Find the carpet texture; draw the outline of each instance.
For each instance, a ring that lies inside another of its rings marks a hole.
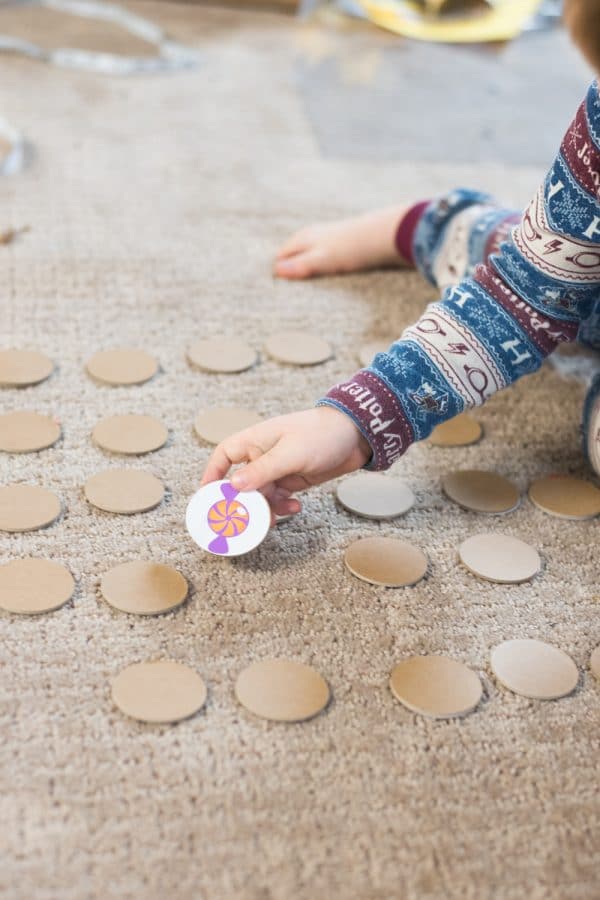
[[[275,17],[142,2],[132,7],[162,21],[174,36],[204,50],[200,69],[167,77],[116,79],[51,68],[14,57],[0,57],[0,112],[26,133],[31,145],[25,172],[0,182],[0,224],[32,227],[14,244],[0,248],[1,344],[40,348],[57,360],[56,374],[38,387],[0,394],[2,411],[29,407],[61,418],[65,438],[40,454],[1,457],[1,481],[42,483],[60,495],[65,512],[54,526],[29,535],[0,535],[2,560],[34,554],[66,563],[78,581],[74,600],[60,611],[36,619],[0,615],[0,818],[3,836],[0,894],[12,900],[111,898],[262,900],[477,898],[598,898],[600,812],[597,793],[600,687],[588,670],[589,652],[600,643],[597,524],[552,520],[526,501],[506,518],[487,519],[459,510],[442,496],[439,477],[450,467],[496,468],[524,489],[531,478],[555,470],[586,475],[577,432],[584,387],[549,367],[494,399],[478,414],[486,431],[481,445],[455,450],[416,446],[392,470],[415,489],[418,504],[403,519],[381,524],[357,519],[336,506],[332,484],[308,494],[302,515],[278,529],[250,556],[230,561],[210,557],[193,546],[183,528],[184,510],[210,452],[192,434],[194,415],[211,404],[247,404],[268,415],[309,406],[329,385],[353,372],[361,339],[401,330],[434,295],[415,274],[390,272],[290,285],[272,281],[268,264],[279,242],[302,224],[472,182],[522,206],[534,191],[543,169],[479,163],[456,165],[323,157],[303,102],[301,70],[318,44],[317,30]],[[122,463],[92,445],[89,432],[103,415],[130,412],[157,414],[170,428],[170,443],[155,454],[126,463],[156,473],[169,488],[159,509],[128,518],[89,508],[81,492],[88,475]],[[210,686],[206,710],[175,727],[143,726],[125,718],[111,706],[109,681],[129,663],[162,657],[188,663]],[[236,706],[234,678],[251,661],[280,654],[314,665],[330,683],[334,699],[325,713],[301,726],[266,724]],[[461,721],[432,721],[413,715],[394,700],[386,684],[395,662],[413,653],[446,653],[480,672],[486,692],[478,711]],[[184,350],[193,338],[234,332],[259,347],[269,331],[290,326],[317,330],[335,345],[335,358],[313,369],[288,368],[264,359],[240,377],[202,374],[187,366]],[[489,649],[502,639],[541,638],[570,652],[582,672],[575,694],[553,704],[522,699],[497,686],[489,668]],[[99,578],[110,566],[136,557],[176,566],[191,583],[190,600],[171,615],[146,619],[117,613],[99,597]],[[430,575],[413,589],[387,591],[353,579],[343,568],[342,551],[355,537],[393,534],[419,545],[430,556]],[[456,548],[467,535],[492,528],[529,540],[543,555],[543,571],[530,585],[502,586],[478,581],[459,566]],[[131,388],[98,387],[84,374],[84,362],[98,348],[138,345],[158,355],[162,371],[149,384]],[[390,44],[388,36],[351,29],[336,38],[357,53]]]

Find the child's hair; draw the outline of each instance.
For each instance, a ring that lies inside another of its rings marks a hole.
[[[572,37],[596,72],[600,75],[600,0],[565,0],[564,11],[564,20],[571,33]]]

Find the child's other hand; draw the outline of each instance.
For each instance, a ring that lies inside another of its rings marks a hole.
[[[300,512],[301,504],[292,494],[360,468],[367,462],[371,454],[369,444],[351,419],[344,413],[332,407],[324,406],[301,412],[274,418],[232,435],[216,447],[208,463],[202,479],[202,485],[225,477],[233,463],[248,463],[232,474],[231,482],[239,490],[261,490],[267,498],[275,515],[288,515]]]

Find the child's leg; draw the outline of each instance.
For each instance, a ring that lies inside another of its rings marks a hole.
[[[416,222],[410,224],[408,215],[399,225],[397,237],[397,246],[404,248],[404,253],[431,283],[442,291],[472,274],[476,266],[487,261],[489,257],[497,252],[502,242],[507,239],[513,227],[520,222],[521,213],[499,205],[490,195],[467,189],[456,189],[432,201],[425,206]]]

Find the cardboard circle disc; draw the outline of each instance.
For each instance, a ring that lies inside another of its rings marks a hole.
[[[279,362],[295,365],[304,366],[314,365],[327,361],[332,355],[332,349],[330,344],[321,337],[306,332],[289,330],[278,332],[269,336],[265,343],[265,350],[270,357]]]
[[[22,410],[0,415],[0,450],[13,453],[24,453],[38,451],[52,446],[59,439],[61,432],[60,425],[51,417],[28,411]]]
[[[103,383],[115,386],[126,386],[144,383],[154,376],[158,370],[158,363],[155,357],[143,350],[127,348],[98,351],[87,361],[86,368],[90,376]]]
[[[467,446],[476,443],[481,439],[482,433],[482,426],[476,420],[466,413],[462,413],[447,421],[442,423],[434,428],[428,439],[429,443],[434,446],[445,447]]]
[[[263,494],[257,491],[238,492],[227,479],[207,484],[198,490],[189,501],[186,511],[186,527],[194,542],[204,550],[216,555],[232,557],[244,554],[251,551],[263,541],[269,530],[271,522],[271,513],[269,505]]]
[[[492,582],[503,583],[520,583],[531,579],[540,571],[541,561],[536,549],[520,539],[507,535],[495,533],[481,533],[466,539],[459,547],[459,556],[462,562],[472,573]]]
[[[190,717],[196,713],[204,706],[207,696],[206,685],[200,676],[188,666],[170,661],[157,661],[133,664],[121,671],[113,681],[111,689],[113,702],[125,715],[140,721],[155,724],[164,724],[176,722]]]
[[[42,352],[13,349],[0,350],[0,386],[11,387],[22,387],[37,384],[49,377],[54,368],[54,362]]]
[[[592,672],[596,677],[600,679],[600,645],[592,653],[590,659],[590,667]]]
[[[480,470],[458,470],[446,474],[442,480],[442,486],[445,494],[453,501],[465,509],[487,514],[500,514],[514,510],[520,503],[520,493],[516,486],[504,477],[493,472]]]
[[[121,469],[109,469],[96,474],[87,480],[84,486],[84,493],[87,500],[94,506],[105,511],[120,514],[132,514],[149,510],[160,504],[164,495],[164,488],[161,482],[153,475],[144,471],[128,468]]]
[[[534,481],[529,487],[528,495],[533,504],[545,512],[557,517],[573,520],[580,520],[593,518],[600,514],[600,489],[590,482],[567,475],[551,475]]]
[[[216,407],[199,413],[194,424],[195,432],[200,439],[211,444],[217,445],[234,433],[260,423],[264,419],[254,411],[238,407]]]
[[[554,646],[538,640],[526,639],[504,641],[492,650],[490,660],[493,673],[502,685],[517,694],[534,699],[556,699],[571,693],[577,686],[579,675],[578,670],[573,660],[562,650]]]
[[[400,539],[389,537],[374,536],[357,540],[347,548],[344,557],[345,565],[351,573],[360,579],[372,584],[390,587],[413,586],[425,576],[428,565],[427,557],[420,549]]]
[[[157,419],[151,416],[135,414],[117,415],[104,418],[97,423],[92,432],[92,438],[99,447],[110,452],[129,455],[149,453],[158,449],[166,443],[168,436],[168,432],[165,426]]]
[[[0,608],[16,614],[33,615],[56,610],[68,602],[72,596],[75,588],[74,578],[66,567],[54,561],[29,557],[15,560],[0,566]]]
[[[413,712],[436,718],[447,718],[464,715],[472,711],[479,704],[482,694],[482,685],[479,676],[463,663],[444,656],[434,655],[408,657],[393,668],[390,678],[390,688],[396,699]]]
[[[386,352],[390,347],[393,342],[393,337],[387,340],[382,338],[382,339],[370,341],[362,345],[359,350],[358,357],[361,366],[366,367],[370,365],[376,355],[381,352]]]
[[[191,345],[187,352],[188,360],[195,366],[203,370],[216,373],[239,373],[252,367],[257,362],[257,352],[243,340],[236,338],[213,338],[206,340],[198,341]]]
[[[238,702],[252,713],[267,720],[283,722],[300,722],[314,717],[326,707],[330,698],[329,686],[323,677],[312,667],[292,660],[279,658],[258,661],[250,665],[239,674],[235,686],[235,692]]]
[[[351,512],[366,518],[377,519],[392,519],[404,514],[414,505],[415,499],[413,492],[404,482],[399,479],[377,473],[364,472],[345,479],[338,484],[336,490],[338,499],[343,506]]]
[[[176,569],[166,565],[142,560],[134,560],[115,566],[102,576],[100,587],[101,594],[112,607],[124,612],[141,615],[157,615],[171,610],[181,605],[188,595],[188,582]]]
[[[52,492],[40,486],[24,484],[14,484],[0,487],[0,531],[15,532],[23,532],[37,530],[50,524],[57,519],[61,511],[61,503],[58,497]]]

